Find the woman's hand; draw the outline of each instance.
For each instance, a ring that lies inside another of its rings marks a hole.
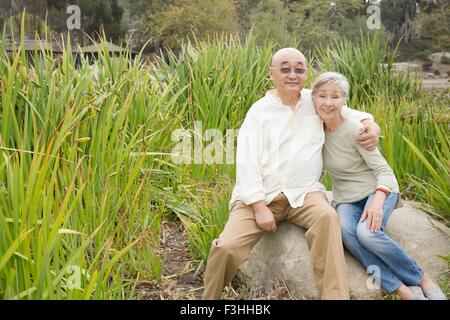
[[[251,205],[255,212],[255,218],[257,226],[263,230],[270,232],[275,232],[277,228],[273,213],[271,211],[263,201]]]
[[[367,225],[371,232],[375,233],[381,228],[383,217],[383,206],[386,196],[383,192],[377,191],[376,192],[372,202],[364,211],[361,217],[361,222],[367,221]]]

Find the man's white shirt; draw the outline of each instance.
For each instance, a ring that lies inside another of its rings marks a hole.
[[[274,90],[268,91],[265,96],[252,105],[247,114],[238,135],[236,159],[236,182],[229,206],[239,199],[247,205],[264,200],[268,205],[281,191],[285,194],[292,208],[301,207],[307,193],[314,191],[326,191],[320,180],[323,170],[322,149],[325,137],[323,123],[315,110],[311,95],[311,90],[303,89],[299,100],[295,108],[284,105]],[[342,115],[360,121],[364,119],[374,119],[370,114],[349,109],[344,106],[342,110]]]

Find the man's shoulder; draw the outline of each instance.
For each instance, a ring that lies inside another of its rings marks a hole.
[[[259,114],[257,113],[263,112],[269,108],[270,106],[274,104],[274,103],[270,97],[267,94],[254,102],[247,112],[248,113]]]

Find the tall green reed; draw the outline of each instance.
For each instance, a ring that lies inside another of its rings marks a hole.
[[[174,92],[184,91],[178,96],[177,103],[182,110],[181,126],[194,134],[194,123],[199,120],[204,130],[213,128],[221,131],[224,138],[228,129],[239,129],[247,111],[254,102],[263,96],[270,84],[268,77],[268,69],[272,53],[272,46],[258,47],[251,34],[244,42],[235,36],[230,35],[214,36],[209,42],[194,41],[183,44],[179,53],[168,51],[166,55],[158,57],[155,67],[158,71],[160,79],[166,82],[173,81],[173,88]],[[234,177],[234,167],[229,165],[195,165],[190,167],[193,175],[197,177],[211,179],[223,173]],[[203,147],[209,142],[203,140]]]
[[[132,61],[127,53],[111,58],[103,39],[98,59],[90,67],[85,59],[80,70],[76,69],[70,43],[66,44],[62,59],[58,62],[52,52],[37,47],[30,57],[25,54],[22,37],[21,48],[10,56],[3,49],[0,53],[1,117],[0,154],[0,296],[6,299],[70,299],[129,298],[138,279],[143,276],[157,278],[161,273],[161,260],[153,249],[159,241],[160,204],[172,196],[169,190],[163,190],[173,178],[172,167],[162,158],[160,150],[170,145],[170,132],[178,126],[175,100],[170,98],[170,84],[163,88],[154,82],[153,71],[145,67],[139,56]],[[139,264],[142,259],[151,263],[150,274]],[[5,33],[0,47],[4,49]]]
[[[407,73],[399,73],[395,74],[392,72],[394,60],[396,55],[396,49],[392,52],[387,41],[377,33],[362,35],[359,44],[355,44],[347,40],[338,41],[325,47],[319,47],[315,49],[313,61],[321,72],[328,71],[335,71],[344,74],[348,79],[351,87],[350,94],[350,105],[356,109],[363,103],[383,96],[395,99],[402,97],[412,98],[417,94],[420,89],[420,81],[415,77]]]

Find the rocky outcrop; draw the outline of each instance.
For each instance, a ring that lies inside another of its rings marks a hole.
[[[299,299],[304,298],[319,299],[319,294],[313,277],[311,260],[305,239],[303,229],[288,223],[280,224],[276,233],[264,235],[253,249],[248,260],[241,267],[241,276],[250,288],[264,291],[268,294],[275,284],[283,281],[294,296]],[[448,269],[448,263],[438,256],[447,256],[450,252],[450,229],[426,213],[406,203],[404,207],[398,209],[393,213],[385,230],[408,251],[422,269],[434,278],[439,276]],[[350,294],[352,299],[379,299],[383,294],[381,289],[374,288],[364,268],[346,251],[346,259],[349,271]]]

